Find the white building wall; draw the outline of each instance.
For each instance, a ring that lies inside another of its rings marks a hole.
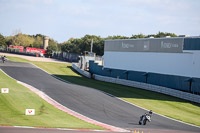
[[[200,78],[200,53],[198,50],[197,52],[191,51],[184,51],[184,53],[164,53],[144,52],[115,52],[105,51],[104,56],[104,67],[109,68],[138,71],[149,72],[164,74],[174,75],[192,77]]]

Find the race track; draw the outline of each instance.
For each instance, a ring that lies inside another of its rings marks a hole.
[[[7,62],[5,63],[0,63],[0,69],[1,69],[10,76],[18,80],[26,83],[44,92],[49,96],[66,107],[95,120],[111,125],[123,128],[130,129],[138,128],[161,129],[180,130],[185,131],[200,132],[200,128],[177,122],[155,114],[152,117],[152,122],[144,126],[138,125],[139,116],[140,116],[146,112],[145,110],[139,108],[124,102],[114,97],[108,95],[95,89],[81,86],[63,82],[53,77],[47,73],[39,69],[33,65],[26,63],[21,63]]]

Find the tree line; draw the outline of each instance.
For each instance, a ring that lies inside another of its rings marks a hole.
[[[49,40],[49,45],[47,48],[48,53],[50,54],[54,51],[61,52],[66,52],[70,53],[83,54],[85,50],[86,51],[90,51],[91,43],[92,39],[93,41],[93,52],[101,56],[104,54],[104,42],[105,40],[118,39],[130,39],[147,38],[152,37],[156,38],[168,36],[175,37],[177,37],[177,35],[173,33],[161,32],[156,33],[158,34],[153,34],[147,35],[141,34],[133,35],[130,37],[117,35],[115,36],[109,36],[105,38],[99,37],[101,36],[91,35],[85,35],[84,37],[80,38],[70,38],[69,40],[62,43],[58,43],[58,42],[51,38]],[[17,34],[13,36],[4,37],[4,36],[0,34],[0,47],[6,47],[10,45],[20,46],[38,48],[43,48],[43,39],[44,35],[39,34],[33,35],[28,35],[20,33]]]

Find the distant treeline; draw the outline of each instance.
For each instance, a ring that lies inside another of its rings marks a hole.
[[[79,54],[83,54],[85,50],[86,51],[90,51],[90,46],[92,39],[93,41],[93,52],[94,52],[98,55],[102,56],[104,53],[104,40],[113,39],[128,39],[147,38],[152,37],[156,38],[168,36],[175,37],[177,37],[177,35],[173,33],[161,32],[156,33],[158,34],[153,34],[147,35],[141,34],[133,35],[130,37],[122,36],[118,35],[114,36],[109,36],[105,38],[99,37],[101,36],[89,35],[85,35],[84,37],[80,38],[70,38],[69,40],[62,43],[58,43],[58,42],[51,38],[50,37],[49,44],[49,45],[47,49],[50,55],[53,51],[66,52]],[[4,36],[0,34],[0,47],[5,47],[9,45],[21,46],[28,47],[39,48],[43,48],[43,39],[44,35],[39,34],[33,35],[28,35],[20,33],[17,34],[13,36],[4,37]]]

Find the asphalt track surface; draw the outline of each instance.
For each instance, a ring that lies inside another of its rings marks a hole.
[[[110,96],[102,92],[92,88],[77,85],[64,82],[57,79],[53,77],[47,73],[39,69],[33,65],[27,63],[23,63],[9,62],[4,63],[0,62],[0,68],[10,76],[17,80],[24,82],[42,91],[55,100],[59,103],[81,114],[98,121],[111,125],[127,129],[143,128],[144,129],[152,129],[175,130],[179,130],[191,132],[200,132],[200,128],[192,126],[172,120],[155,114],[154,113],[152,117],[152,121],[145,126],[138,125],[138,121],[140,116],[146,112],[146,111],[137,107],[124,102],[120,100],[115,97]]]

